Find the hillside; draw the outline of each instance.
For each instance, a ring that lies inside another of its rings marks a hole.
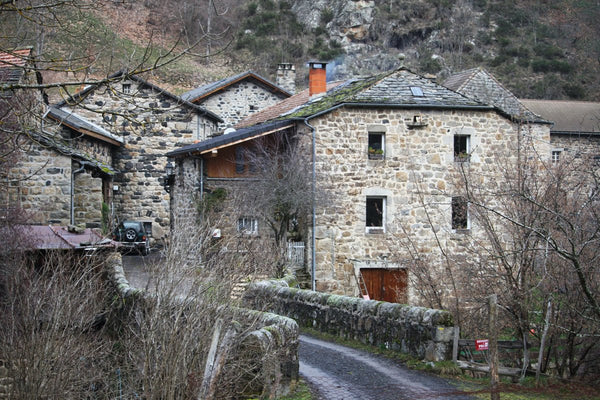
[[[164,52],[180,37],[179,46],[202,39],[195,52],[156,72],[152,79],[178,93],[201,84],[251,68],[271,80],[278,62],[294,62],[299,69],[298,85],[306,85],[305,61],[312,59],[330,61],[338,78],[387,70],[403,64],[420,73],[435,74],[441,79],[452,73],[477,66],[485,67],[520,97],[536,98],[600,100],[600,24],[600,6],[597,1],[585,0],[381,0],[374,1],[328,0],[249,0],[237,2],[232,0],[204,0],[196,2],[189,0],[147,0],[143,2],[106,2],[101,10],[91,10],[86,18],[93,19],[97,38],[80,47],[82,53],[91,52],[90,44],[109,40],[111,50],[95,63],[117,70],[117,66],[131,61],[127,54],[140,54],[151,40]],[[60,42],[47,41],[47,46],[61,46]],[[217,55],[205,58],[208,48]],[[87,34],[92,34],[89,23]]]

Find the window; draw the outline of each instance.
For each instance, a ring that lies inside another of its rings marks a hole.
[[[386,198],[387,197],[367,197],[366,202],[366,233],[384,233],[385,231]]]
[[[131,92],[131,84],[129,83],[123,83],[122,86],[122,92],[126,94],[132,93]]]
[[[470,161],[470,135],[454,135],[454,162],[466,162]]]
[[[258,220],[254,217],[240,217],[238,220],[237,231],[244,234],[250,234],[248,235],[254,234],[254,235],[258,233]]]
[[[370,132],[368,135],[368,159],[383,159],[385,151],[385,134],[381,132]]]
[[[553,150],[551,154],[551,161],[554,163],[558,163],[560,160],[561,150]]]
[[[424,97],[424,94],[421,87],[411,86],[410,89],[413,96],[418,97]]]
[[[452,229],[458,230],[462,230],[469,229],[468,207],[468,203],[464,197],[459,196],[452,198]]]

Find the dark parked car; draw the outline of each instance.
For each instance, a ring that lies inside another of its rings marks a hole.
[[[113,232],[113,240],[117,241],[124,247],[137,249],[142,255],[146,255],[150,253],[149,238],[142,222],[132,221],[122,221]]]

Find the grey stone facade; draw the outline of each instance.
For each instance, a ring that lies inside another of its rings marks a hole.
[[[198,88],[183,94],[182,98],[197,104],[218,115],[224,120],[218,127],[219,131],[235,126],[238,122],[252,114],[275,104],[288,97],[289,93],[266,79],[252,72],[246,72]]]
[[[328,203],[317,204],[315,233],[316,281],[318,290],[339,294],[354,295],[359,293],[354,275],[362,268],[408,268],[412,260],[400,243],[408,234],[416,245],[420,255],[442,260],[437,240],[442,241],[453,255],[458,256],[463,251],[461,243],[469,241],[471,237],[482,237],[482,228],[473,223],[467,230],[452,230],[452,197],[456,195],[454,185],[461,168],[466,168],[470,175],[485,178],[492,185],[498,162],[516,163],[517,126],[495,112],[463,111],[418,111],[426,125],[415,129],[409,126],[415,114],[414,110],[392,110],[348,109],[344,108],[327,114],[311,121],[319,145],[316,150],[317,186],[328,193]],[[369,232],[366,222],[366,202],[368,197],[381,197],[386,202],[383,229]],[[383,160],[370,160],[367,153],[368,132],[372,127],[385,132],[385,154]],[[532,143],[540,153],[550,157],[548,125],[534,125],[526,128]],[[453,150],[454,135],[469,135],[471,150],[469,163],[456,162]],[[415,291],[408,287],[409,304],[417,301]],[[440,281],[445,280],[441,269],[438,274]],[[308,131],[303,137],[311,137]]]
[[[218,118],[199,107],[187,102],[140,79],[133,77],[131,79],[117,80],[108,87],[102,86],[90,89],[59,105],[62,110],[74,112],[96,125],[123,139],[124,143],[115,150],[112,164],[118,172],[114,178],[111,189],[114,206],[114,217],[120,221],[129,219],[152,222],[155,227],[155,235],[159,239],[166,234],[170,225],[170,195],[164,189],[165,169],[167,162],[166,153],[183,145],[210,137],[215,131]]]

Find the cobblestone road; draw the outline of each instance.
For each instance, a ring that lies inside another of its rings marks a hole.
[[[321,340],[305,335],[301,335],[299,352],[300,364],[300,373],[313,389],[318,392],[316,398],[322,400],[386,400],[415,399],[473,399],[459,391],[445,380],[440,378],[416,371],[409,370],[397,362],[386,358]]]

